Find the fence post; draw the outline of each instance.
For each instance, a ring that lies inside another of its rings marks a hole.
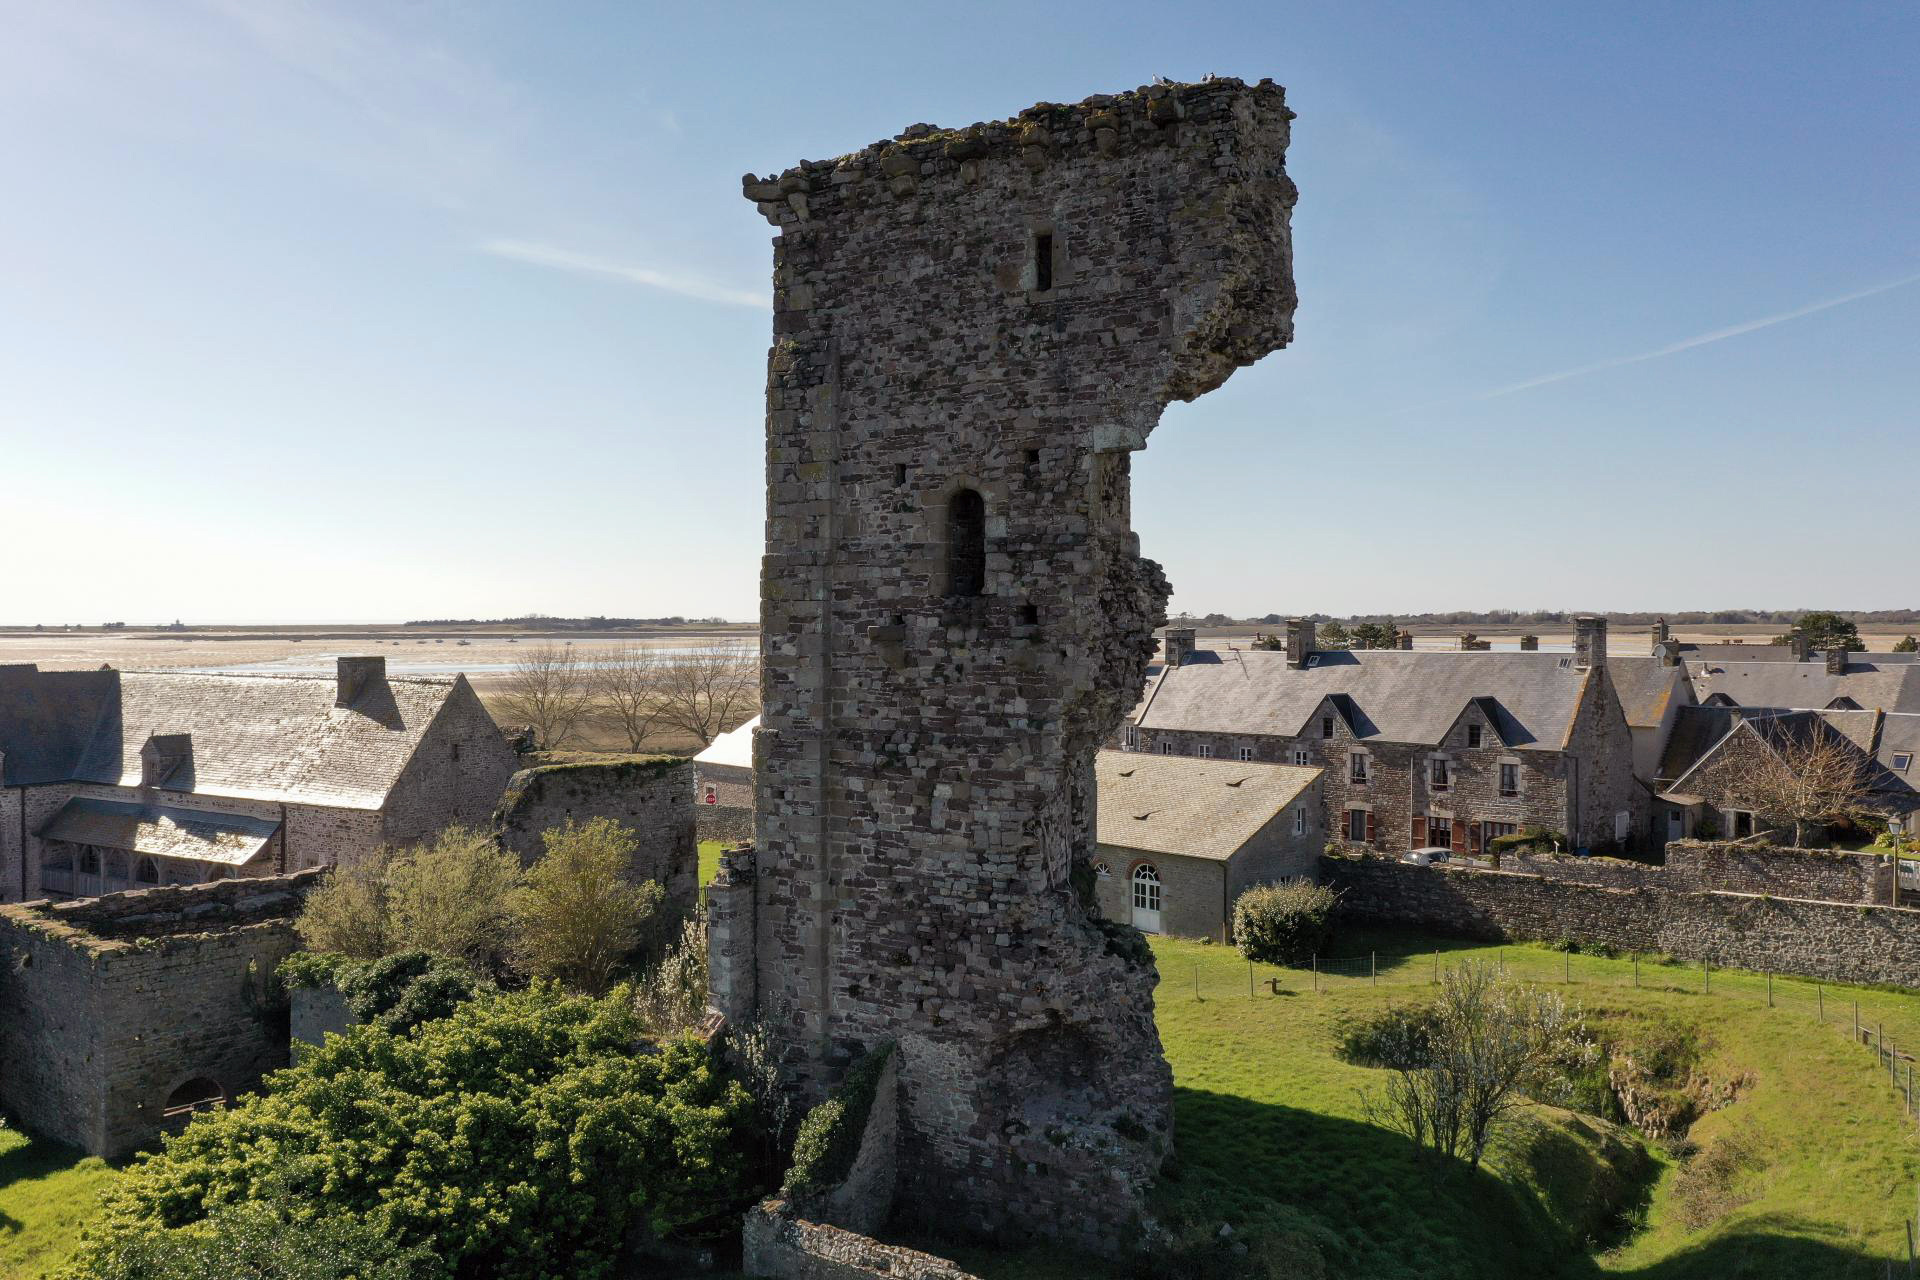
[[[1710,993],[1710,969],[1707,961],[1703,959],[1702,965],[1703,969],[1703,993]]]
[[[1377,952],[1370,951],[1370,978],[1372,985],[1377,987]]]
[[[1254,963],[1250,958],[1248,962],[1249,984],[1249,999],[1253,1000],[1255,996],[1255,982]]]
[[[1317,953],[1312,957],[1313,979],[1313,990],[1317,993],[1319,989],[1317,961]]]
[[[1769,1009],[1774,1007],[1773,990],[1773,980],[1771,970],[1766,971],[1767,989],[1767,1000]]]
[[[1636,990],[1640,985],[1640,959],[1637,952],[1633,955],[1633,980]]]
[[[1853,1001],[1853,1038],[1855,1043],[1860,1043],[1860,1028],[1858,1003],[1857,998]]]
[[[1817,1017],[1820,1022],[1824,1024],[1824,1000],[1823,989],[1817,982],[1816,986],[1817,1006]]]
[[[1436,948],[1433,958],[1433,984],[1438,985],[1440,978],[1440,952]]]
[[[1565,952],[1563,955],[1563,982],[1570,983],[1571,979],[1570,970],[1570,962],[1571,952]]]

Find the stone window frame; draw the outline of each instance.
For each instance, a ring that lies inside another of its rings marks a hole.
[[[1312,767],[1312,762],[1310,749],[1303,747],[1295,747],[1292,753],[1292,763],[1297,767]]]
[[[1036,303],[1055,299],[1076,282],[1073,258],[1069,252],[1068,239],[1057,222],[1050,217],[1030,217],[1024,220],[1021,244],[1021,261],[1018,284],[1027,301]],[[1039,263],[1039,251],[1044,238],[1049,250],[1047,287],[1043,288]]]
[[[922,544],[924,550],[919,567],[926,576],[932,596],[941,601],[991,599],[1008,594],[992,566],[996,544],[1004,544],[1004,523],[1009,501],[1005,486],[992,483],[974,472],[959,472],[949,477],[927,500],[922,509]],[[954,597],[951,590],[949,559],[949,506],[954,496],[964,490],[972,490],[980,495],[983,505],[983,532],[984,560],[981,591],[978,596]],[[1002,527],[996,535],[996,523]]]
[[[1496,762],[1496,782],[1499,797],[1508,799],[1523,798],[1525,794],[1525,772],[1522,761],[1516,757],[1504,756]],[[1504,773],[1509,768],[1513,771],[1514,787],[1510,792],[1504,785]]]
[[[1352,843],[1365,844],[1369,843],[1366,833],[1372,817],[1372,805],[1363,802],[1344,804],[1342,830],[1343,836]],[[1359,822],[1360,834],[1354,835],[1355,814],[1361,815]]]
[[[1321,718],[1321,732],[1320,736],[1323,741],[1332,739],[1336,736],[1335,725],[1335,717],[1330,714],[1324,714]]]
[[[1445,751],[1430,753],[1427,758],[1426,780],[1429,791],[1445,793],[1449,793],[1453,790],[1452,781],[1451,758]]]
[[[1212,744],[1203,741],[1195,744],[1194,754],[1197,758],[1210,759],[1213,757],[1213,749]]]
[[[1307,831],[1307,810],[1304,804],[1296,803],[1293,807],[1293,833],[1296,837],[1305,835]]]
[[[1471,749],[1479,749],[1484,743],[1484,727],[1476,722],[1465,725],[1466,735],[1466,748]]]
[[[1353,786],[1364,786],[1369,784],[1372,778],[1371,753],[1365,747],[1352,747],[1347,754],[1347,782]]]

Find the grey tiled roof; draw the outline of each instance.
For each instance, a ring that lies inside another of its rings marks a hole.
[[[372,683],[349,709],[334,706],[336,683],[332,677],[154,672],[36,672],[0,671],[0,745],[6,785],[74,781],[133,786],[141,781],[140,749],[153,734],[190,735],[192,758],[165,781],[168,788],[208,794],[366,809],[379,809],[435,716],[461,681],[397,678]]]
[[[1098,787],[1097,842],[1131,850],[1227,860],[1316,781],[1321,769],[1102,749],[1095,760]]]
[[[1881,662],[1856,653],[1845,675],[1830,675],[1823,662],[1711,662],[1693,674],[1694,691],[1703,703],[1719,693],[1741,707],[1820,710],[1844,696],[1863,709],[1920,712],[1920,666],[1903,662]]]
[[[254,859],[281,826],[277,821],[152,804],[143,804],[74,797],[52,816],[36,834],[46,838],[168,857],[240,866]]]
[[[1497,708],[1496,729],[1505,743],[1520,749],[1560,750],[1569,734],[1589,673],[1574,666],[1571,654],[1515,651],[1462,653],[1394,650],[1317,652],[1303,669],[1289,669],[1283,653],[1264,651],[1200,652],[1151,683],[1134,720],[1143,728],[1293,737],[1301,735],[1324,701],[1331,699],[1361,738],[1421,744],[1437,743],[1472,699],[1486,698]]]
[[[1676,699],[1684,705],[1687,674],[1684,665],[1668,666],[1655,657],[1609,655],[1607,662],[1609,672],[1629,725],[1638,728],[1652,728],[1661,724],[1668,708]]]

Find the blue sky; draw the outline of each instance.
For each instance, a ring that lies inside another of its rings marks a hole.
[[[761,423],[771,231],[739,193],[739,176],[849,151],[919,120],[954,125],[1167,77],[1271,76],[1288,86],[1295,122],[1297,341],[1202,400],[1170,409],[1136,468],[1136,525],[1187,609],[1240,613],[1448,609],[1913,605],[1920,406],[1920,12],[1910,4],[995,4],[293,3],[288,0],[4,0],[0,74],[0,565],[0,621],[385,619],[531,612],[753,616],[761,535]]]

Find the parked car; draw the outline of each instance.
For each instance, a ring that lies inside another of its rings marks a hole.
[[[1449,861],[1452,852],[1445,847],[1430,846],[1412,850],[1403,856],[1402,862],[1417,865],[1428,865]]]

